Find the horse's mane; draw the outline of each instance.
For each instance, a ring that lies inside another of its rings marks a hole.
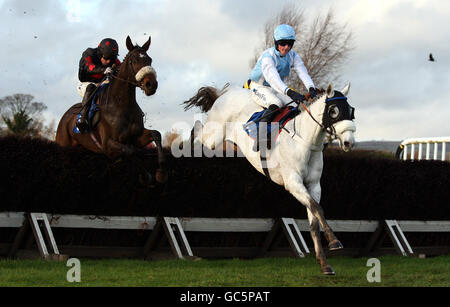
[[[313,104],[317,101],[325,94],[325,90],[322,88],[316,88],[317,96],[312,100],[305,100],[304,103],[307,107],[311,106]]]
[[[130,54],[135,50],[139,48],[142,48],[138,45],[134,45],[133,49],[128,52],[127,54],[124,58],[122,62],[124,63],[129,60]]]

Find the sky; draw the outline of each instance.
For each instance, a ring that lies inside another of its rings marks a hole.
[[[119,45],[119,60],[123,59],[127,52],[125,41],[129,34],[134,44],[143,45],[151,35],[152,41],[149,52],[158,76],[159,87],[155,95],[147,97],[137,88],[137,102],[146,114],[145,127],[164,133],[176,129],[186,133],[200,116],[196,109],[185,112],[181,103],[193,96],[200,87],[207,85],[221,87],[227,82],[241,86],[248,78],[251,68],[249,64],[262,40],[264,24],[280,12],[284,5],[294,3],[303,9],[309,19],[333,9],[338,22],[347,25],[354,35],[354,49],[339,73],[341,77],[333,86],[339,90],[350,81],[349,101],[356,109],[356,141],[381,140],[400,141],[407,138],[450,136],[450,0],[307,0],[303,1],[281,0],[127,0],[90,1],[78,0],[0,0],[0,98],[18,93],[34,95],[35,101],[45,103],[48,108],[44,113],[47,125],[53,120],[57,123],[67,109],[81,100],[76,88],[78,84],[78,65],[82,52],[88,47],[96,47],[104,37],[115,38]],[[434,54],[435,62],[428,61],[429,52]]]

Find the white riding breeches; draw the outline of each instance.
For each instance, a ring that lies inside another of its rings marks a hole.
[[[92,82],[80,82],[77,87],[77,90],[80,96],[83,97],[86,91],[87,86],[91,84],[94,84],[96,87],[98,83]],[[106,79],[102,81],[101,84],[105,84],[110,82],[108,81],[110,80]]]
[[[93,84],[96,85],[96,83],[92,82],[80,82],[77,87],[77,90],[80,96],[83,97],[84,97],[84,95],[86,91],[86,89],[89,84]]]
[[[259,84],[255,82],[251,82],[250,89],[250,95],[255,103],[264,108],[268,108],[272,104],[279,106],[277,107],[282,107],[292,100],[287,96],[279,93],[270,87]]]

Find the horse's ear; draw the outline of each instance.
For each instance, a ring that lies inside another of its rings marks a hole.
[[[151,43],[151,35],[148,40],[142,47],[146,52],[149,48]]]
[[[127,36],[126,41],[126,45],[128,50],[131,51],[133,48],[134,50],[134,47],[131,40],[129,36]]]
[[[331,83],[329,83],[326,90],[327,97],[332,97],[334,96],[334,92],[333,87]]]
[[[341,91],[341,93],[345,96],[347,96],[348,93],[350,88],[350,83],[348,83]]]

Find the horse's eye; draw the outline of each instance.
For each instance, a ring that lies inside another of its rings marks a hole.
[[[333,105],[329,107],[329,109],[328,113],[331,119],[337,119],[339,115],[339,108],[335,105]]]

